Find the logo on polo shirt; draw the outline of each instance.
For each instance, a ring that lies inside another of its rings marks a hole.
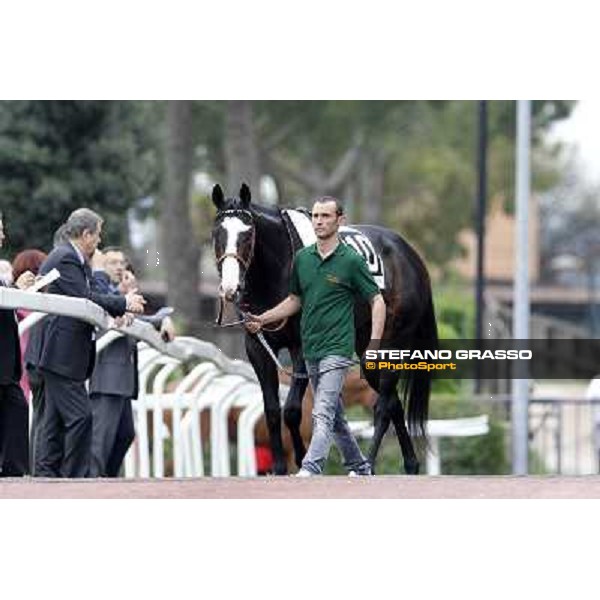
[[[336,285],[340,283],[339,278],[334,275],[330,273],[328,273],[325,278],[329,283]]]

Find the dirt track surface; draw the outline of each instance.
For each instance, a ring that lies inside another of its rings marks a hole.
[[[0,498],[26,499],[31,498],[56,499],[295,499],[500,499],[506,498],[525,499],[555,499],[600,498],[600,476],[570,477],[517,477],[505,476],[483,477],[379,476],[364,478],[353,478],[328,476],[315,478],[265,477],[251,479],[239,478],[216,478],[145,480],[76,480],[10,479],[0,480]]]

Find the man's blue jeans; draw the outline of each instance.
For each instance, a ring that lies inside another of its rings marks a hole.
[[[307,368],[314,394],[314,404],[312,414],[313,429],[311,441],[301,468],[314,474],[321,474],[330,450],[331,445],[334,441],[342,456],[346,468],[350,471],[354,471],[358,474],[367,475],[371,473],[370,465],[362,453],[348,425],[344,412],[343,403],[341,393],[347,370],[351,363],[348,358],[340,356],[328,356],[317,361],[306,361]]]

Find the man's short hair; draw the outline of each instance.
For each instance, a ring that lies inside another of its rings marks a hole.
[[[323,203],[334,202],[336,207],[336,216],[340,216],[344,214],[344,206],[341,200],[332,196],[320,196],[315,199],[313,203]]]
[[[122,248],[117,246],[109,246],[101,249],[104,254],[108,253],[109,252],[118,252],[124,255],[125,257],[125,254]]]
[[[82,208],[74,210],[66,221],[64,233],[68,239],[75,239],[81,237],[85,231],[95,232],[103,222],[102,217],[93,211],[87,208]]]
[[[66,236],[65,231],[66,227],[66,223],[62,223],[57,229],[54,234],[53,239],[53,246],[55,247],[69,243],[69,238]]]

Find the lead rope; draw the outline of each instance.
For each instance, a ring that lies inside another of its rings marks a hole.
[[[254,334],[274,362],[278,369],[286,374],[291,378],[300,379],[308,379],[308,374],[295,372],[291,371],[283,366],[278,359],[276,355],[265,338],[263,332],[260,330]],[[234,302],[234,306],[239,318],[239,323],[245,323],[248,321],[247,312],[242,311],[236,298]]]

